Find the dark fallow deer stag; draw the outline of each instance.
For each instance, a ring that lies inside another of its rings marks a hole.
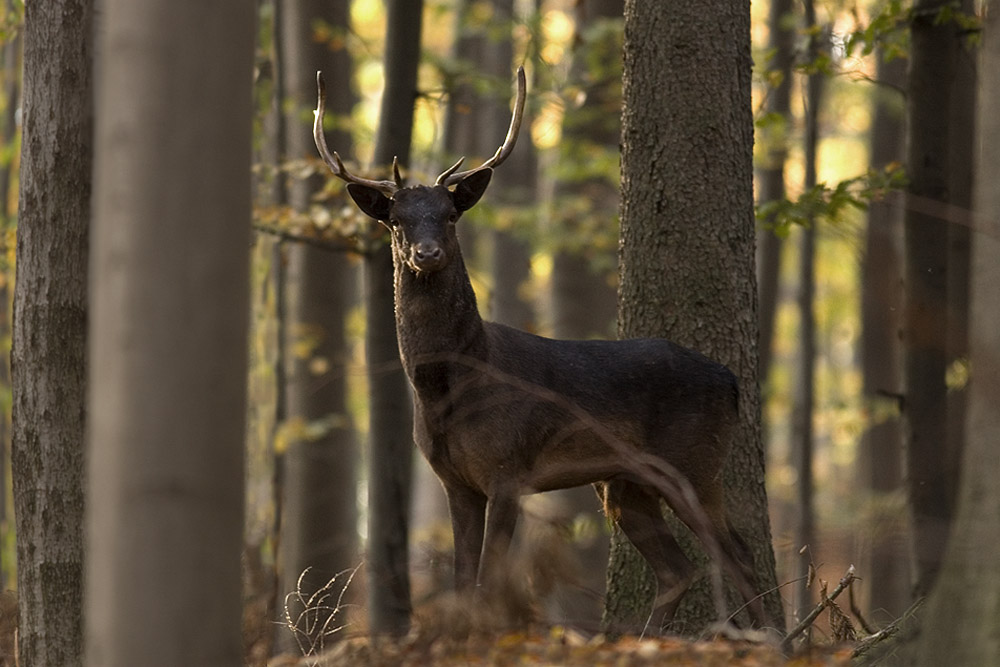
[[[726,521],[721,474],[737,416],[737,384],[731,371],[697,353],[661,339],[610,341],[553,340],[482,320],[458,242],[455,223],[480,200],[493,174],[515,147],[526,93],[523,69],[519,70],[513,115],[505,141],[491,158],[477,168],[458,172],[462,160],[441,174],[432,186],[403,186],[397,163],[393,165],[394,180],[369,180],[352,175],[327,147],[322,126],[326,96],[321,75],[313,135],[320,154],[363,212],[382,223],[390,230],[394,267],[396,321],[401,360],[414,391],[414,439],[445,487],[454,534],[455,584],[459,591],[492,584],[499,578],[516,523],[521,495],[599,482],[607,511],[654,570],[659,588],[648,626],[657,631],[671,619],[696,570],[668,530],[659,501],[663,497],[729,573],[759,624],[764,618],[752,584],[752,557]]]

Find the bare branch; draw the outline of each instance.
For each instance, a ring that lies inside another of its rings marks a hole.
[[[787,652],[790,648],[793,640],[809,628],[822,611],[826,608],[828,604],[838,597],[856,578],[854,565],[851,565],[832,593],[823,600],[817,604],[815,608],[785,637],[781,644],[781,650]]]
[[[252,226],[256,232],[271,235],[281,240],[309,245],[330,252],[344,252],[364,254],[358,243],[354,240],[345,238],[328,239],[296,233],[282,228],[254,222]]]

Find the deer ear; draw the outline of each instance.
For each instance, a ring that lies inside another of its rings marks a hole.
[[[492,169],[485,169],[474,172],[458,183],[453,194],[453,198],[456,209],[461,213],[470,209],[477,203],[484,193],[491,179],[493,171]]]
[[[367,215],[386,224],[389,220],[392,201],[379,191],[377,189],[354,183],[350,183],[347,187],[349,193],[359,208]]]

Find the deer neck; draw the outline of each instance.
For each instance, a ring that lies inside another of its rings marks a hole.
[[[416,366],[425,363],[432,363],[456,354],[481,359],[485,358],[485,334],[474,291],[460,253],[441,270],[428,274],[415,274],[401,259],[398,253],[394,252],[395,294],[395,311],[397,331],[402,359],[408,373],[413,377]]]

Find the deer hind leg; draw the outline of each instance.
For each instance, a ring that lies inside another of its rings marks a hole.
[[[759,628],[771,624],[765,614],[760,596],[756,592],[755,583],[756,579],[753,555],[743,539],[730,527],[725,509],[724,492],[720,478],[716,477],[709,481],[696,485],[695,491],[705,516],[709,519],[714,536],[722,551],[722,561],[719,565],[730,578],[746,604],[752,620]],[[682,503],[673,508],[679,519],[692,528],[698,519],[691,510]]]
[[[519,511],[519,494],[517,488],[505,488],[492,494],[487,502],[485,533],[482,546],[482,557],[477,585],[488,589],[502,586],[509,573],[505,571],[508,561],[507,556],[514,532]]]
[[[695,568],[682,550],[667,526],[662,513],[659,496],[649,487],[626,480],[612,480],[605,484],[605,506],[609,517],[613,518],[632,544],[652,568],[657,581],[657,590],[652,610],[646,625],[646,630],[658,633],[672,620],[681,599],[691,584]]]

